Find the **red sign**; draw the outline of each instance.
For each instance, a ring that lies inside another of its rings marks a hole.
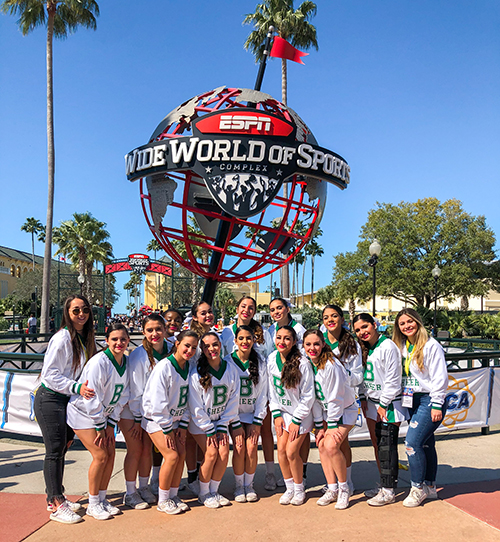
[[[262,112],[239,110],[232,109],[212,115],[207,115],[196,122],[196,127],[201,133],[208,134],[236,134],[280,136],[285,137],[289,136],[294,130],[294,126],[283,120]]]

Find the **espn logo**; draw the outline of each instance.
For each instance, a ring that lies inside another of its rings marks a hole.
[[[248,115],[226,114],[220,116],[219,129],[221,130],[226,130],[249,131],[253,129],[260,132],[262,131],[267,132],[271,132],[272,122],[271,117],[267,117],[258,115]]]

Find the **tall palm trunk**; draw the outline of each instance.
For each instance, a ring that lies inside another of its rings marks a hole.
[[[32,260],[33,272],[35,269],[35,264],[34,247],[34,231],[32,231]]]
[[[304,258],[302,274],[302,307],[304,307],[304,298],[305,280],[305,276],[306,262],[307,258],[305,256]]]
[[[48,333],[49,329],[49,315],[50,283],[52,248],[52,234],[55,178],[55,153],[54,130],[53,103],[53,36],[55,12],[57,7],[55,3],[49,2],[47,4],[48,17],[47,32],[47,146],[48,172],[48,194],[45,243],[43,270],[41,317],[41,333]]]
[[[315,255],[311,256],[311,307],[315,306],[314,305],[314,260],[315,260],[314,256]]]
[[[93,262],[87,262],[86,265],[86,296],[89,301],[90,304],[93,305],[93,297],[92,280]]]

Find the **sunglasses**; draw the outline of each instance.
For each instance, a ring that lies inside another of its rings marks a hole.
[[[81,309],[78,306],[71,310],[71,311],[73,315],[77,315],[81,313],[79,312],[82,312],[87,315],[90,313],[90,309],[87,307],[83,307],[85,308]]]

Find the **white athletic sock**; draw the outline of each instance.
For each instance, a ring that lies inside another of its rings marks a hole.
[[[162,490],[160,487],[159,490],[158,502],[162,502],[168,500],[169,498],[169,494],[170,490]]]
[[[334,484],[328,484],[328,489],[332,491],[337,492],[338,490],[338,488],[337,483],[332,483]]]
[[[153,466],[152,469],[151,482],[158,482],[159,480],[159,474],[161,467],[162,466]]]
[[[95,505],[99,503],[100,502],[99,495],[93,495],[89,494],[89,499],[88,497],[89,505]]]
[[[294,490],[294,485],[293,478],[288,478],[290,479],[284,479],[285,485],[288,491],[289,490]]]
[[[349,487],[347,482],[340,482],[338,483],[339,489],[340,489],[344,491],[348,491]]]
[[[177,487],[171,487],[170,490],[169,494],[169,498],[171,499],[179,494],[178,493],[179,488]]]
[[[244,474],[240,475],[236,475],[236,474],[234,475],[235,479],[235,483],[236,487],[240,487],[244,485]]]
[[[138,478],[139,482],[139,487],[140,489],[144,488],[148,486],[149,477],[143,477],[139,476]]]
[[[350,466],[351,467],[347,467],[347,480],[345,480],[349,483],[352,483],[351,472],[352,467]]]
[[[209,493],[210,493],[210,482],[203,482],[199,481],[200,490],[199,495],[205,495]]]
[[[107,495],[107,490],[99,490],[99,501],[101,502],[105,500]]]
[[[244,486],[250,486],[253,482],[255,474],[255,473],[250,474],[245,472],[244,475]]]
[[[126,494],[129,495],[130,495],[136,492],[136,482],[134,481],[126,481]]]
[[[304,485],[303,483],[297,484],[298,483],[293,483],[293,485],[294,493],[303,492],[304,490]]]
[[[221,482],[220,481],[210,480],[210,493],[215,494],[213,493],[218,493],[218,490]]]
[[[266,461],[265,464],[266,470],[266,474],[274,474],[274,461]]]

